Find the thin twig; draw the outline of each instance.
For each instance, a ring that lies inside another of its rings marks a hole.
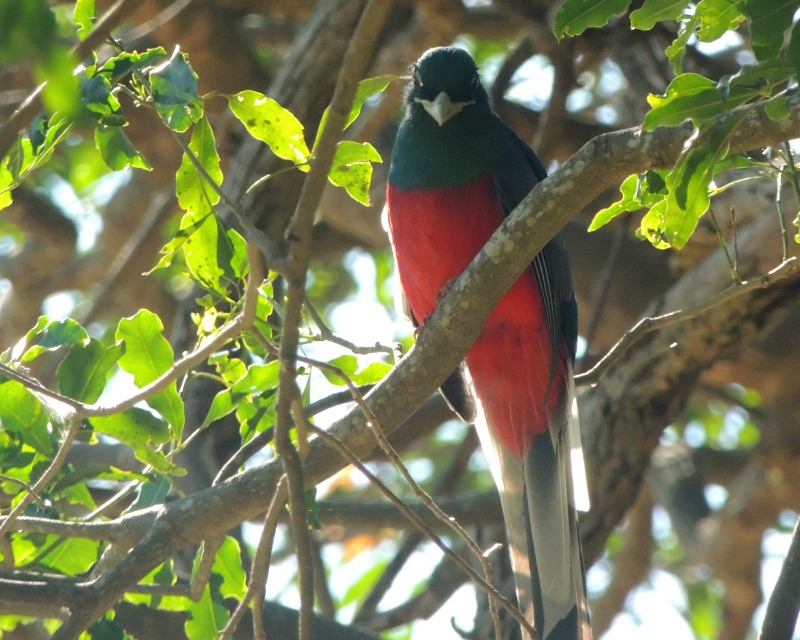
[[[462,557],[445,544],[425,522],[422,518],[406,506],[403,501],[363,464],[348,448],[341,440],[332,434],[312,424],[309,428],[339,452],[342,457],[359,470],[375,487],[379,489],[410,522],[430,540],[476,584],[486,591],[490,598],[495,600],[516,621],[536,639],[535,631],[517,608],[490,583],[482,576]]]
[[[319,329],[320,335],[317,339],[330,342],[344,347],[354,353],[364,355],[378,353],[385,353],[392,356],[396,355],[393,347],[376,342],[374,346],[370,347],[365,347],[359,346],[335,334],[328,326],[322,317],[311,302],[307,295],[304,306]]]
[[[709,207],[709,217],[718,239],[721,248],[727,261],[732,280],[736,284],[741,284],[741,280],[738,273],[737,265],[735,262],[728,249],[727,243],[720,227],[716,219],[713,207]]]
[[[584,386],[597,384],[608,368],[613,364],[637,341],[646,334],[699,316],[708,311],[745,293],[762,288],[766,288],[786,277],[797,268],[797,258],[791,257],[766,274],[731,286],[704,302],[690,307],[658,316],[643,318],[618,341],[594,367],[585,373],[575,376],[575,385]]]
[[[314,156],[286,234],[290,247],[284,270],[287,288],[283,330],[280,346],[280,376],[276,410],[275,447],[281,458],[288,481],[289,499],[300,583],[300,608],[298,628],[298,640],[310,640],[313,636],[313,617],[314,595],[313,566],[305,513],[304,480],[299,456],[291,440],[290,429],[294,423],[292,408],[300,396],[296,381],[296,365],[305,289],[312,248],[311,243],[314,220],[335,152],[355,95],[358,82],[363,76],[385,19],[392,4],[389,0],[369,0],[356,27],[344,57],[328,114],[327,124],[314,149]]]
[[[412,531],[405,538],[389,564],[384,570],[357,612],[353,619],[354,624],[363,623],[375,613],[382,599],[403,567],[424,538],[418,531]],[[438,496],[449,495],[457,481],[462,477],[468,462],[478,443],[475,429],[469,429],[459,445],[446,470],[442,473],[437,482],[433,493]]]
[[[250,603],[254,598],[253,613],[254,635],[258,639],[264,637],[263,625],[261,611],[263,611],[264,591],[269,569],[274,537],[280,514],[286,502],[286,476],[284,475],[278,483],[269,506],[265,515],[262,531],[253,559],[253,565],[247,590],[220,635],[220,640],[228,640],[233,634]]]

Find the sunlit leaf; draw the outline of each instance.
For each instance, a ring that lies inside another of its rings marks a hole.
[[[219,588],[222,578],[212,572],[211,576],[204,588],[201,598],[198,602],[187,601],[187,606],[186,610],[190,618],[185,622],[184,627],[187,637],[193,640],[216,640],[219,632],[225,625],[229,617],[229,612],[223,605]],[[193,575],[197,575],[201,553],[197,552],[193,569]]]
[[[52,571],[66,575],[73,575],[85,572],[96,562],[98,557],[99,541],[75,537],[76,538],[65,538],[40,560],[41,564],[47,567]],[[58,539],[54,536],[49,536],[47,541],[41,548],[46,548]]]
[[[4,160],[0,160],[0,210],[10,205],[12,201],[12,194],[11,190],[14,183],[14,179]]]
[[[176,176],[176,193],[180,206],[188,212],[201,213],[209,213],[220,198],[217,188],[221,185],[223,176],[220,166],[220,159],[216,149],[214,133],[207,118],[203,116],[194,127],[189,145],[189,149],[203,170],[205,175],[200,172],[188,154],[183,154],[181,165]]]
[[[222,581],[219,588],[222,597],[230,597],[241,599],[246,591],[246,575],[242,565],[239,543],[232,536],[226,536],[215,557],[211,571],[222,577]]]
[[[374,94],[382,92],[388,87],[390,83],[396,80],[398,76],[390,75],[385,75],[364,79],[360,81],[357,87],[351,108],[343,128],[346,129],[353,123],[360,113],[366,100]],[[329,115],[330,105],[325,109],[318,128],[313,147],[316,147],[325,129]]]
[[[91,339],[87,342],[73,345],[58,367],[56,373],[60,392],[69,397],[85,402],[92,403],[97,401],[104,390],[110,374],[122,354],[123,350],[121,343],[106,347],[96,339]]]
[[[694,15],[698,22],[697,37],[704,42],[712,42],[720,38],[727,32],[736,28],[744,20],[744,16],[741,12],[740,5],[741,3],[735,0],[701,0],[696,4]]]
[[[274,100],[256,91],[246,90],[229,97],[229,104],[233,113],[244,125],[253,137],[267,144],[275,155],[293,162],[306,170],[305,164],[309,159],[310,153],[303,135],[303,125],[293,114]]]
[[[355,384],[372,384],[381,380],[392,368],[390,364],[382,361],[373,361],[362,367],[358,357],[351,354],[345,354],[329,361],[329,364],[338,368],[346,378]],[[343,386],[346,384],[344,379],[338,373],[322,367],[322,372],[330,382],[339,386]]]
[[[279,379],[280,369],[280,363],[276,360],[265,364],[256,364],[249,367],[245,376],[233,384],[231,391],[236,394],[258,394],[276,387]]]
[[[12,380],[0,383],[0,423],[3,429],[14,434],[24,442],[45,455],[51,455],[53,451],[53,444],[51,435],[49,431],[49,416],[38,399],[19,382]]]
[[[380,155],[371,144],[351,141],[339,141],[337,148],[328,176],[331,183],[344,188],[353,199],[366,206],[370,205],[369,192],[372,174],[372,162],[382,162]]]
[[[575,36],[579,35],[588,28],[604,26],[612,17],[623,12],[629,4],[631,0],[565,0],[556,14],[554,24],[554,33],[558,39],[567,36]]]
[[[676,20],[689,5],[690,0],[645,0],[641,7],[631,12],[630,19],[632,27],[641,30],[650,30],[659,22],[671,20]]]
[[[640,177],[635,174],[625,179],[620,187],[621,199],[596,213],[588,228],[588,231],[594,231],[604,226],[620,214],[641,208],[641,204],[636,195]]]
[[[95,430],[131,446],[134,450],[153,444],[161,444],[169,440],[170,432],[169,427],[166,422],[144,409],[138,407],[134,407],[121,413],[110,416],[93,416],[90,421]]]
[[[117,82],[129,74],[135,71],[141,71],[145,69],[167,55],[164,47],[155,47],[142,52],[122,52],[115,56],[105,61],[102,66],[96,70],[96,75],[103,77],[113,84]]]
[[[37,324],[26,336],[25,343],[26,349],[24,354],[17,359],[22,363],[27,363],[38,357],[43,353],[55,350],[61,347],[83,342],[88,338],[87,332],[79,323],[69,318],[62,320],[48,322],[46,316],[41,316]]]
[[[148,310],[140,310],[135,316],[120,320],[116,333],[116,340],[125,342],[125,352],[118,362],[122,369],[132,374],[136,385],[142,387],[153,381],[172,367],[174,359],[172,349],[162,334],[163,326],[159,317]],[[180,439],[184,423],[183,403],[173,380],[164,391],[147,398],[147,403],[161,414],[174,427],[176,439]]]
[[[683,247],[695,229],[699,219],[707,210],[710,204],[709,187],[714,176],[717,162],[727,154],[730,132],[744,116],[740,115],[716,126],[696,137],[688,148],[680,156],[673,171],[667,175],[666,184],[669,190],[663,230],[669,243],[679,249]]]
[[[212,401],[207,414],[200,427],[204,428],[225,416],[231,414],[236,408],[237,404],[234,400],[230,389],[224,389],[216,394]]]
[[[95,0],[76,0],[75,7],[73,13],[73,20],[77,29],[78,37],[82,40],[88,36],[94,26],[95,16]]]
[[[147,447],[143,447],[135,450],[135,454],[138,459],[152,467],[157,471],[170,476],[182,476],[186,474],[186,470],[177,464],[173,462],[161,451],[157,451]]]

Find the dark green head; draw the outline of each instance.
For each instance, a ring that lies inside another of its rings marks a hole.
[[[487,94],[481,83],[476,63],[466,51],[453,47],[439,47],[427,51],[412,67],[412,77],[406,93],[406,113],[399,130],[393,154],[389,178],[392,185],[401,189],[451,187],[466,183],[490,172],[505,141],[504,126],[490,108]]]
[[[411,109],[423,108],[441,126],[467,106],[478,104],[488,104],[488,97],[481,83],[477,67],[474,61],[466,51],[453,47],[439,47],[427,51],[412,68],[412,79],[407,92],[406,99]]]

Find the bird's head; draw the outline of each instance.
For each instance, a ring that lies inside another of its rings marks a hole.
[[[412,78],[407,96],[407,101],[412,109],[421,107],[441,126],[471,104],[488,104],[488,97],[481,83],[477,67],[471,56],[464,50],[453,47],[438,47],[426,51],[412,67]]]

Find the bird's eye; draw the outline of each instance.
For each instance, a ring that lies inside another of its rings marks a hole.
[[[415,88],[420,89],[423,85],[422,79],[418,67],[414,64],[412,71],[412,75]]]

